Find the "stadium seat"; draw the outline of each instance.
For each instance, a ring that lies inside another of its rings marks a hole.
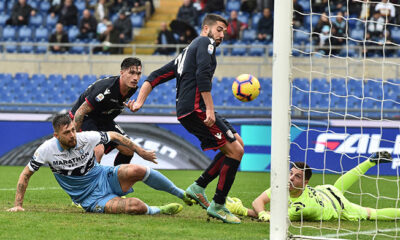
[[[247,29],[243,30],[242,40],[246,42],[253,42],[255,41],[257,37],[257,33],[256,30],[252,29]]]
[[[383,83],[381,79],[377,79],[377,80],[367,80],[364,86],[364,96],[366,97],[370,97],[375,99],[382,100],[384,88],[383,87]]]
[[[34,50],[36,54],[37,53],[42,54],[47,52],[48,48],[48,40],[46,39],[42,39],[38,41],[35,42],[38,44],[35,48]]]
[[[44,20],[43,16],[39,13],[34,14],[36,15],[30,17],[29,20],[29,25],[35,27],[43,26],[44,24]]]
[[[75,74],[67,74],[65,78],[65,81],[63,81],[67,84],[66,85],[71,87],[72,86],[76,86],[80,85],[81,80],[79,75]]]
[[[235,11],[239,12],[240,10],[240,5],[241,5],[240,1],[236,0],[229,0],[228,2],[227,0],[226,7],[226,11],[228,12]]]
[[[79,34],[79,30],[78,27],[73,25],[73,26],[68,29],[68,37],[70,42],[74,42]]]
[[[41,26],[37,28],[36,28],[34,32],[34,39],[35,41],[39,41],[43,39],[48,40],[49,38],[49,33],[48,29],[42,26]]]
[[[30,38],[26,38],[21,40],[20,41],[21,44],[20,44],[18,52],[21,53],[33,53],[34,51],[34,44]]]
[[[257,29],[259,20],[261,19],[263,15],[259,12],[258,13],[254,13],[252,16],[251,21],[251,29]]]
[[[304,18],[304,28],[309,29],[314,29],[318,22],[321,16],[320,14],[313,14],[311,15],[306,15]],[[311,23],[311,27],[310,25]]]
[[[6,11],[5,10],[5,1],[3,0],[4,1],[0,1],[0,12]]]
[[[354,39],[355,40],[361,41],[364,40],[364,30],[361,28],[355,28],[350,31],[350,38]]]
[[[86,4],[85,0],[76,0],[75,3],[75,5],[80,13],[81,13],[85,10],[86,6]]]
[[[237,41],[234,45],[233,43],[234,46],[231,52],[231,55],[234,56],[244,56],[246,53],[247,49],[245,45],[246,45],[245,43],[241,41]]]
[[[10,0],[11,1],[7,1],[6,6],[8,11],[11,12],[12,9],[16,1]]]
[[[47,28],[51,31],[54,29],[56,24],[57,24],[58,20],[58,16],[56,16],[52,17],[49,13],[46,18],[46,24]]]
[[[298,88],[304,91],[310,91],[309,86],[310,88],[310,83],[308,79],[306,78],[294,78],[292,82],[293,89],[294,88]]]
[[[395,43],[399,44],[400,42],[400,28],[398,27],[394,27],[393,29],[392,27],[391,33],[391,37]]]
[[[3,40],[7,39],[9,41],[14,41],[16,40],[16,36],[17,30],[16,32],[16,27],[10,26],[8,25],[3,28],[2,38]]]
[[[301,45],[302,44],[310,41],[310,34],[307,30],[303,28],[298,28],[300,29],[294,29],[293,38],[294,44],[296,44]]]
[[[301,5],[302,9],[303,7],[303,12],[305,13],[309,13],[311,9],[310,1],[306,0],[301,0],[303,1],[298,1],[298,4]]]
[[[38,1],[34,0],[28,0],[26,1],[28,5],[29,4],[33,9],[38,9],[39,3]]]
[[[26,39],[30,40],[34,39],[32,37],[32,29],[29,27],[27,26],[23,26],[19,28],[18,33],[18,39],[21,40],[26,40]]]
[[[5,51],[9,53],[13,53],[17,52],[17,43],[15,39],[16,38],[8,38],[3,41],[7,42],[7,44],[5,46]]]
[[[51,6],[50,2],[48,1],[40,1],[39,8],[38,6],[39,11],[43,13],[47,13],[49,10]]]
[[[131,14],[130,18],[132,23],[132,26],[135,28],[139,28],[143,27],[144,23],[144,17],[138,14]]]
[[[241,22],[247,24],[249,24],[250,14],[245,12],[240,11],[238,14],[237,19]],[[229,18],[228,16],[227,20]]]
[[[10,15],[0,11],[0,26],[5,26],[6,21],[10,18]]]
[[[345,96],[347,95],[346,88],[346,80],[343,78],[332,78],[331,81],[331,92],[337,95],[341,96]]]
[[[360,98],[363,97],[363,93],[364,85],[363,87],[364,83],[363,80],[355,79],[349,79],[347,82],[347,86],[348,90],[347,90],[349,95],[352,95]]]
[[[326,79],[324,78],[314,78],[311,83],[311,89],[312,91],[328,93],[330,92],[330,86]]]
[[[263,56],[265,53],[265,48],[259,46],[263,44],[262,43],[258,41],[254,41],[251,45],[252,45],[250,49],[249,50],[249,56]]]
[[[75,45],[70,48],[69,52],[75,54],[83,54],[88,52],[86,47],[82,45]],[[85,43],[79,39],[75,39],[77,40],[73,41],[74,44],[80,44]]]

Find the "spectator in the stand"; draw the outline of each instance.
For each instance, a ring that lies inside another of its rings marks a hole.
[[[177,16],[177,19],[185,22],[191,25],[192,26],[196,26],[197,24],[197,11],[195,7],[193,5],[191,1],[192,0],[183,0],[183,4],[179,9]]]
[[[132,40],[132,36],[133,28],[132,23],[130,19],[127,15],[129,13],[126,8],[125,10],[124,8],[119,11],[119,17],[115,21],[113,24],[114,28],[119,32],[119,43],[123,43],[124,44],[128,43]]]
[[[110,12],[109,8],[113,5],[114,1],[115,0],[98,0],[98,2],[94,5],[90,6],[90,10],[91,8],[94,12],[94,15],[97,21],[97,22],[101,22],[104,18],[109,18],[109,12]]]
[[[150,1],[144,0],[134,0],[133,2],[133,6],[131,10],[131,12],[135,13],[140,12],[145,12],[145,17],[146,21],[150,18],[152,13],[151,12],[151,5]]]
[[[365,20],[369,19],[371,15],[372,15],[375,10],[375,5],[370,2],[372,1],[368,0],[363,0],[362,5],[361,3],[361,8],[359,16],[360,20]],[[354,1],[356,0],[352,0]]]
[[[264,8],[263,13],[263,17],[259,20],[257,30],[257,36],[258,40],[262,41],[266,40],[268,41],[272,40],[273,34],[273,18],[271,12],[269,8]]]
[[[36,13],[35,9],[33,9],[30,5],[26,3],[26,0],[18,0],[13,6],[10,19],[5,23],[18,26],[23,25],[27,25],[29,21],[30,16],[34,16]]]
[[[383,0],[375,6],[375,11],[380,12],[381,16],[385,18],[386,22],[391,22],[392,24],[394,20],[396,15],[395,14],[395,9],[394,5],[387,0]]]
[[[161,23],[161,28],[158,34],[157,41],[156,39],[156,44],[176,44],[176,41],[174,37],[172,32],[168,29],[167,24],[164,22]],[[176,51],[177,50],[173,47],[165,47],[161,46],[156,49],[155,54],[165,55],[169,55]]]
[[[104,31],[99,34],[98,38],[100,42],[101,42],[103,46],[101,49],[97,48],[93,51],[95,52],[102,51],[102,52],[106,52],[112,54],[116,54],[121,53],[121,48],[113,47],[111,47],[111,45],[116,43],[117,45],[119,42],[119,31],[114,28],[112,22],[111,22],[104,18],[103,22],[106,27]]]
[[[207,0],[204,10],[204,11],[208,13],[218,12],[222,12],[226,9],[225,8],[224,0]]]
[[[179,40],[179,44],[183,44],[187,45],[191,43],[192,41],[196,36],[193,35],[191,31],[192,30],[187,29],[186,31],[181,34],[183,35],[180,35]],[[180,48],[180,51],[184,50],[182,49],[184,48]]]
[[[395,50],[397,50],[397,44],[394,43],[392,38],[391,37],[391,33],[389,30],[385,30],[381,36],[382,37],[378,38],[378,45],[382,47],[380,50],[382,53],[383,55],[383,50],[385,55],[389,57],[394,54]]]
[[[319,36],[319,40],[318,44],[319,48],[318,49],[321,54],[327,55],[331,54],[335,55],[339,53],[340,51],[340,47],[338,47],[342,44],[340,43],[338,38],[334,37],[336,34],[336,29],[335,27],[331,27],[327,25],[324,25]]]
[[[50,36],[49,41],[51,43],[69,43],[68,34],[63,30],[63,26],[61,23],[57,23],[55,32]],[[69,47],[65,46],[55,45],[50,47],[51,51],[57,53],[63,53],[68,51],[69,49]]]
[[[63,1],[64,0],[50,0],[50,4],[51,4],[49,11],[52,15],[53,16],[55,16],[55,13],[58,13],[62,5]]]
[[[346,38],[347,37],[346,28],[346,22],[344,19],[343,13],[341,12],[337,12],[336,17],[336,18],[332,23],[332,24],[335,29],[336,33],[334,36],[342,38]],[[344,39],[339,39],[342,40]]]
[[[133,5],[132,1],[120,0],[115,0],[113,5],[111,9],[112,14],[113,13],[117,13],[122,9],[130,9],[134,6]]]
[[[313,41],[315,42],[319,42],[320,37],[319,36],[320,33],[322,33],[322,30],[324,26],[328,26],[330,29],[331,23],[328,18],[326,14],[327,13],[322,13],[320,18],[317,24],[314,28],[312,32]]]
[[[83,11],[83,15],[80,21],[79,27],[80,33],[79,38],[82,39],[91,39],[95,37],[96,33],[97,25],[97,21],[94,16],[93,17],[88,9],[86,9]]]
[[[237,18],[238,14],[236,11],[231,11],[230,16],[230,17],[228,20],[227,34],[226,35],[227,40],[240,40],[242,35],[242,31],[247,28],[247,24],[245,23],[243,23]]]
[[[354,16],[358,17],[360,14],[362,6],[363,3],[359,0],[349,0],[348,5],[349,14],[351,17]]]
[[[347,12],[347,0],[333,0],[335,1],[330,0],[329,2],[330,4],[330,9],[331,13],[337,12],[341,11],[339,12]]]
[[[248,14],[252,14],[257,8],[257,0],[242,0],[241,3],[240,11],[250,13]]]
[[[57,14],[59,15],[59,22],[61,23],[65,26],[77,25],[78,23],[78,10],[74,3],[73,4],[73,0],[65,0],[61,7],[60,8]]]
[[[380,12],[375,12],[372,17],[368,20],[367,25],[367,32],[372,40],[374,41],[382,35],[385,27],[385,18],[381,16]]]
[[[312,0],[312,11],[315,13],[323,13],[327,11],[328,9],[328,0]]]
[[[301,28],[299,27],[303,26],[304,15],[302,15],[303,11],[303,9],[301,5],[296,1],[298,0],[293,0],[293,26],[296,28]]]

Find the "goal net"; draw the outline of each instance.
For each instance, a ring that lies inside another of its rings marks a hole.
[[[367,160],[370,155],[379,151],[386,151],[392,154],[394,162],[378,164],[359,176],[349,188],[343,191],[342,201],[373,209],[390,208],[396,209],[400,208],[399,174],[398,170],[400,147],[400,91],[399,62],[400,26],[400,2],[391,0],[293,0],[292,47],[290,87],[290,107],[291,111],[290,130],[290,161],[304,161],[313,169],[313,175],[308,185],[312,187],[329,184],[333,185],[342,176],[358,165]],[[362,214],[357,213],[352,222],[346,219],[343,208],[339,218],[328,221],[303,219],[296,221],[289,221],[287,236],[308,236],[312,239],[342,238],[347,239],[394,239],[400,237],[400,222],[389,213],[386,220],[359,220],[357,216]],[[322,219],[325,213],[317,209],[316,215],[320,214]],[[344,204],[348,211],[353,205]],[[275,172],[273,163],[270,172]],[[281,39],[274,38],[274,44]],[[279,5],[281,1],[274,1]]]

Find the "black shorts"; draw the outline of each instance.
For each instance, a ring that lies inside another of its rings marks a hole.
[[[236,132],[227,120],[221,116],[217,113],[215,113],[216,122],[213,126],[207,127],[204,122],[206,118],[206,112],[194,112],[184,117],[177,120],[191,133],[195,135],[201,142],[201,147],[204,151],[212,149],[215,150],[220,148],[225,145],[227,141],[234,142],[236,139],[234,135]]]
[[[129,137],[121,127],[113,121],[97,121],[91,118],[85,117],[81,127],[82,132],[83,131],[114,131],[119,133],[127,137]],[[110,152],[115,148],[119,145],[118,144],[110,141],[110,142],[104,145],[104,153],[106,154]]]

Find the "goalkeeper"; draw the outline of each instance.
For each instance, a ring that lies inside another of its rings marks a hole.
[[[309,186],[308,183],[312,175],[312,170],[308,165],[302,162],[295,162],[291,164],[289,180],[289,207],[288,211],[289,219],[293,221],[297,221],[301,220],[308,221],[325,221],[339,219],[352,221],[365,220],[389,220],[400,219],[400,209],[396,208],[373,209],[365,207],[352,203],[343,196],[344,192],[372,167],[380,163],[385,163],[393,161],[390,153],[384,151],[372,154],[370,158],[360,164],[343,175],[336,181],[334,185],[321,185],[314,187]],[[262,221],[270,221],[270,213],[265,210],[265,205],[270,202],[271,194],[271,190],[267,189],[256,198],[252,204],[253,209],[246,209],[238,198],[227,198],[226,207],[233,213],[239,215],[257,218]]]

